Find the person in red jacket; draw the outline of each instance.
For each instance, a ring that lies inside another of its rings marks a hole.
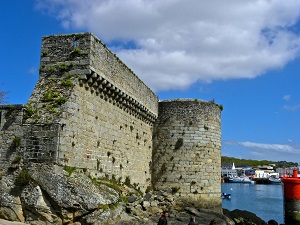
[[[168,212],[167,211],[163,211],[163,213],[159,220],[158,225],[167,225],[168,223]]]

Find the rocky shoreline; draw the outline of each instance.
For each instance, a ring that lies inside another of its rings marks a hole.
[[[176,190],[169,189],[164,191],[158,190],[149,190],[144,193],[135,186],[129,182],[125,183],[121,183],[111,178],[103,177],[99,177],[94,172],[81,169],[71,169],[53,165],[41,164],[37,163],[29,166],[17,166],[8,173],[1,174],[0,181],[0,217],[1,219],[0,224],[6,225],[21,224],[44,225],[98,225],[103,224],[110,225],[134,225],[138,224],[151,225],[156,225],[159,218],[163,210],[169,211],[171,225],[186,225],[192,215],[195,217],[198,225],[207,225],[211,219],[215,219],[218,225],[266,225],[267,223],[249,212],[238,210],[231,211],[225,210],[220,210],[220,206],[205,202],[200,199],[196,200],[191,197],[182,197],[176,194]]]

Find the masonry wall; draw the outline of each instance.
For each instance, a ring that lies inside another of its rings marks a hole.
[[[22,153],[20,148],[23,134],[22,123],[24,105],[2,105],[0,108],[0,175],[10,167],[12,171],[16,165],[20,162]]]
[[[157,116],[157,96],[126,66],[95,37],[89,33],[84,34],[66,35],[44,37],[41,52],[41,64],[39,80],[27,104],[33,113],[26,121],[27,126],[31,124],[27,137],[32,137],[34,132],[38,131],[43,132],[42,127],[48,127],[48,135],[52,141],[47,144],[48,140],[39,138],[35,143],[43,143],[51,149],[37,147],[41,151],[29,154],[26,158],[32,161],[46,161],[48,155],[48,160],[63,166],[68,166],[86,169],[93,169],[95,174],[123,180],[129,178],[132,184],[135,183],[144,188],[150,184],[150,165],[152,150],[152,139],[153,123]],[[32,149],[27,145],[28,151]]]
[[[163,101],[159,102],[159,116],[155,125],[153,147],[153,157],[152,161],[153,175],[152,179],[154,186],[158,189],[164,189],[171,188],[176,191],[179,196],[190,196],[205,199],[214,200],[221,205],[220,199],[221,155],[221,110],[215,103],[188,99],[178,99],[180,100]]]

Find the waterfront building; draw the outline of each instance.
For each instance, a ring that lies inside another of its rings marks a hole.
[[[226,167],[222,167],[221,172],[221,176],[224,177],[233,177],[237,176],[237,172],[234,164],[234,162],[231,168]]]
[[[296,168],[278,168],[277,167],[276,172],[280,174],[278,175],[281,177],[291,177],[293,174],[293,170]],[[298,169],[299,172],[299,165],[297,169]],[[299,174],[298,176],[300,176]]]

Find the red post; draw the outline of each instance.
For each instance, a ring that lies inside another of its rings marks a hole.
[[[300,179],[298,176],[298,170],[294,169],[293,172],[293,176],[291,177],[283,177],[284,191],[284,200],[285,220],[285,225],[300,225]]]

